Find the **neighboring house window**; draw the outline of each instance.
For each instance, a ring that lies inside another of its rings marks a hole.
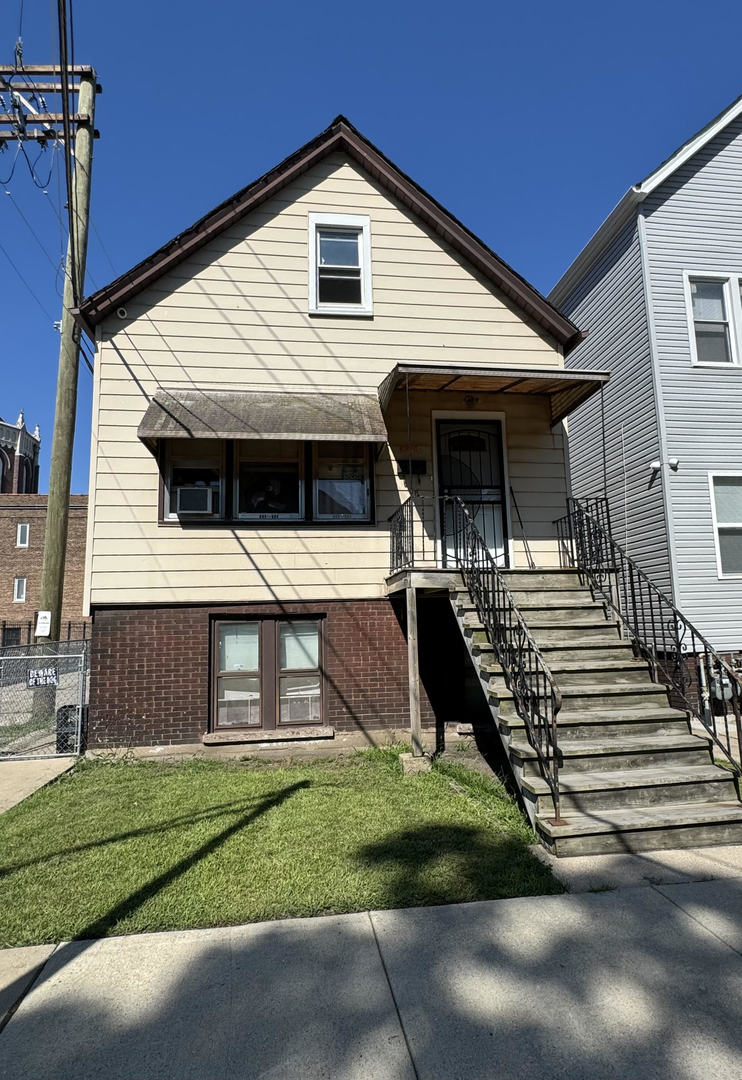
[[[27,548],[29,545],[29,524],[25,523],[19,523],[17,526],[17,533],[16,546],[19,548]]]
[[[742,576],[742,474],[710,474],[710,479],[713,519],[714,523],[718,572],[720,577]]]
[[[191,440],[183,445],[171,445],[168,459],[167,484],[165,495],[165,516],[172,518],[201,520],[219,518],[223,513],[223,462],[222,445],[218,440]]]
[[[321,654],[321,627],[318,619],[275,620],[268,618],[248,621],[219,621],[215,624],[214,655],[215,680],[213,706],[214,728],[219,729],[250,728],[273,729],[282,726],[322,723]]]
[[[368,216],[309,213],[309,312],[317,314],[372,315],[371,261],[370,256],[370,221]]]
[[[13,602],[25,602],[26,598],[26,587],[27,579],[24,577],[14,577]]]
[[[691,337],[691,348],[692,362],[697,365],[726,366],[738,363],[738,340],[742,331],[742,307],[740,303],[740,277],[736,275],[702,275],[688,274],[686,280],[686,297]]]

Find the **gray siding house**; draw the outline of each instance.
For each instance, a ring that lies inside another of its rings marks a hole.
[[[630,188],[551,292],[548,299],[589,333],[585,341],[566,358],[566,367],[609,369],[612,376],[603,393],[578,409],[569,422],[572,487],[576,497],[608,495],[614,537],[718,650],[742,650],[742,227],[742,97],[676,151],[646,179]]]

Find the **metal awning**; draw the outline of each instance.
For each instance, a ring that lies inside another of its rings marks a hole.
[[[386,443],[387,431],[377,396],[361,394],[252,392],[192,389],[159,390],[152,399],[138,427],[138,437],[146,441],[162,439],[262,439],[369,442]]]
[[[395,389],[400,385],[409,386],[410,391],[460,391],[473,393],[527,394],[548,396],[550,400],[552,425],[558,423],[606,383],[610,376],[605,372],[536,367],[475,366],[463,364],[443,364],[419,362],[405,362],[397,365],[379,387],[379,397],[382,408],[386,408]]]

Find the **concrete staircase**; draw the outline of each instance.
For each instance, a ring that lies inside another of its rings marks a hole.
[[[688,714],[670,706],[666,686],[652,682],[648,664],[635,658],[631,645],[619,636],[619,628],[573,571],[510,571],[502,574],[562,693],[563,705],[558,717],[561,813],[567,824],[553,825],[554,804],[500,666],[466,588],[451,589],[451,601],[472,660],[478,672],[531,821],[545,847],[561,856],[659,849],[742,842],[742,808],[732,772],[713,763],[711,739],[693,729]]]

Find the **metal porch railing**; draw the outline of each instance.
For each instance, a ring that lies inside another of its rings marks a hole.
[[[742,744],[742,678],[611,537],[608,505],[604,498],[581,500],[569,498],[567,513],[557,524],[563,565],[574,567],[618,618],[637,654],[649,662],[654,680],[668,685],[673,699],[701,723],[738,776],[742,775],[740,748]]]
[[[536,753],[553,798],[556,824],[561,822],[559,807],[559,759],[557,717],[562,705],[561,693],[516,604],[494,557],[479,530],[470,510],[458,496],[412,496],[390,517],[390,561],[392,574],[407,569],[429,566],[455,567],[461,574],[502,669],[519,717],[524,721],[528,741]]]

